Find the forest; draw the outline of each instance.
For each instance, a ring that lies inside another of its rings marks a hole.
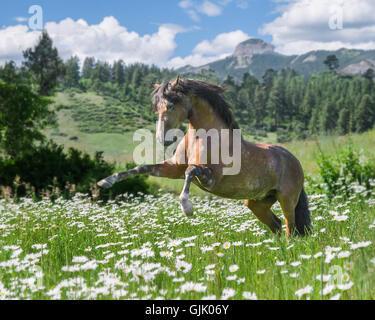
[[[272,69],[267,70],[261,80],[247,73],[243,74],[242,83],[236,83],[230,75],[224,82],[220,83],[212,70],[204,70],[198,75],[182,75],[222,85],[226,90],[223,96],[232,108],[236,118],[245,133],[255,136],[263,136],[268,132],[277,132],[278,142],[282,142],[305,139],[314,135],[334,134],[343,135],[353,132],[361,133],[373,128],[375,121],[375,97],[374,72],[371,68],[363,75],[340,74],[336,71],[339,66],[339,62],[335,56],[326,59],[327,71],[322,73],[316,73],[308,78],[302,75],[298,75],[294,70],[288,69],[277,72]],[[152,83],[171,80],[176,74],[171,70],[139,64],[127,65],[122,61],[116,61],[112,65],[105,62],[97,61],[93,58],[86,58],[83,63],[82,73],[80,70],[80,62],[77,57],[73,57],[65,63],[66,73],[62,80],[62,85],[66,88],[74,88],[86,91],[94,91],[100,94],[107,95],[120,99],[129,110],[138,110],[145,120],[149,121],[154,120],[150,107],[150,95],[152,91]]]

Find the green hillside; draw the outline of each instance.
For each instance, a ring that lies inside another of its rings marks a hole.
[[[97,151],[103,151],[106,160],[120,163],[132,161],[133,141],[132,139],[134,131],[140,128],[148,128],[153,129],[152,123],[143,119],[139,113],[117,99],[106,96],[99,95],[92,92],[88,93],[84,93],[77,91],[66,90],[62,92],[58,92],[54,99],[54,105],[57,110],[58,126],[46,130],[46,136],[63,145],[67,148],[73,147],[87,152],[93,154]]]

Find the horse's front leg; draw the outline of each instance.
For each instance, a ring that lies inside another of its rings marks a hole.
[[[147,165],[139,166],[133,169],[126,172],[117,173],[109,177],[98,182],[99,186],[107,189],[112,187],[116,183],[136,175],[146,174],[158,177],[163,177],[173,179],[179,179],[183,177],[184,168],[175,164],[169,160],[162,163],[154,165]]]
[[[182,192],[180,196],[181,203],[181,207],[183,212],[186,216],[192,216],[194,209],[192,204],[189,199],[190,187],[192,180],[196,177],[198,178],[202,185],[210,187],[214,184],[213,174],[211,169],[199,166],[189,166],[185,172],[185,183]]]

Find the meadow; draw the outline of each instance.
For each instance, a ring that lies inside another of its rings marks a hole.
[[[313,232],[309,237],[287,239],[285,235],[275,236],[239,201],[233,201],[214,197],[192,187],[195,215],[191,218],[183,217],[177,195],[181,190],[183,181],[149,178],[150,182],[161,190],[155,195],[124,195],[116,200],[103,203],[80,193],[70,200],[45,198],[38,203],[28,199],[0,199],[0,299],[210,299],[260,299],[264,300],[285,299],[375,299],[375,190],[370,194],[358,185],[352,184],[353,195],[347,199],[340,195],[330,199],[307,180],[306,185],[312,214]],[[52,130],[47,133],[60,143],[77,147],[89,153],[102,149],[109,161],[117,161],[120,170],[123,162],[131,159],[132,146],[130,133],[83,133],[72,119],[72,110],[62,108],[59,115],[60,127],[64,134]],[[375,131],[349,137],[319,137],[320,148],[329,156],[351,142],[356,150],[366,155],[374,155]],[[299,158],[308,176],[317,178],[319,146],[313,141],[292,142],[284,145]],[[273,209],[276,214],[282,218],[281,208],[276,204]],[[274,142],[272,136],[267,136],[262,142]],[[70,139],[77,135],[78,139]]]
[[[329,202],[325,195],[309,193],[314,231],[310,237],[287,239],[285,235],[275,236],[260,223],[240,201],[232,201],[208,196],[192,198],[196,211],[193,218],[187,218],[182,215],[176,195],[161,192],[159,196],[143,195],[138,196],[126,195],[105,205],[94,201],[84,194],[78,194],[71,200],[58,199],[52,203],[47,197],[38,203],[24,198],[16,202],[4,199],[0,200],[0,299],[256,299],[375,299],[375,193],[369,198],[364,198],[364,189],[353,185],[356,194],[344,202],[340,195]],[[275,205],[274,209],[277,214],[282,215],[279,206]]]

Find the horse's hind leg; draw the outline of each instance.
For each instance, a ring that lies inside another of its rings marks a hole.
[[[247,200],[246,199],[245,204],[254,214],[260,221],[268,226],[274,234],[281,232],[281,221],[271,210],[272,205],[276,202],[276,198],[268,198],[268,199],[260,201]]]
[[[295,211],[298,202],[299,196],[295,195],[291,194],[293,195],[278,195],[277,199],[280,203],[282,209],[284,213],[287,229],[287,235],[288,237],[297,235],[298,234],[296,226]]]

